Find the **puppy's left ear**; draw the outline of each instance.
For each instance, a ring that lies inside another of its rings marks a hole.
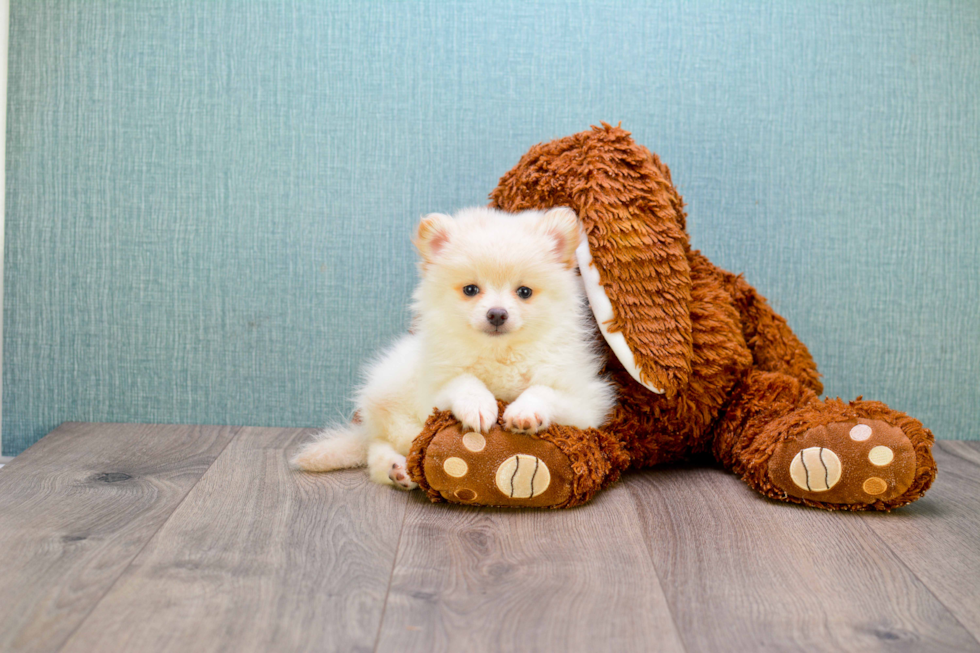
[[[548,210],[541,218],[538,228],[554,242],[552,252],[562,264],[569,268],[575,267],[576,263],[575,252],[580,242],[581,235],[578,217],[572,209],[565,207],[558,207]]]

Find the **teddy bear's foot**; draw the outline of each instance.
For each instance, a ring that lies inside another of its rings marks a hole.
[[[572,469],[566,456],[553,443],[527,435],[508,432],[495,424],[486,434],[463,430],[458,424],[441,430],[428,444],[422,465],[425,480],[429,487],[447,501],[473,505],[548,507],[567,503],[572,493]]]
[[[856,418],[810,428],[797,438],[778,443],[769,462],[769,474],[772,484],[788,496],[823,504],[868,505],[878,502],[888,502],[902,496],[912,486],[916,476],[916,454],[914,446],[901,428],[876,419]]]
[[[441,500],[468,505],[511,507],[568,507],[588,501],[601,487],[618,478],[619,472],[629,464],[629,459],[617,441],[596,430],[554,425],[536,436],[507,431],[498,422],[486,434],[465,430],[446,410],[431,417],[421,435],[416,439],[408,459],[408,469],[413,480],[418,483],[433,501]]]

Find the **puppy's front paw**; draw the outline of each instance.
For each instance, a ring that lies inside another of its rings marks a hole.
[[[400,460],[393,462],[388,473],[388,477],[397,488],[405,490],[414,490],[419,486],[408,476],[406,465],[406,461],[404,457],[400,457]]]
[[[504,428],[509,431],[534,434],[545,430],[552,424],[552,412],[551,407],[539,399],[522,395],[509,406],[504,413]]]
[[[460,421],[465,428],[478,432],[487,432],[496,422],[498,414],[498,408],[496,400],[490,392],[486,391],[485,393],[475,393],[465,395],[455,402],[452,408],[453,415]]]

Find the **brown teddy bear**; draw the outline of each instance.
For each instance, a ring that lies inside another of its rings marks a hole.
[[[623,130],[603,123],[601,127],[533,147],[501,181],[491,195],[491,206],[511,212],[568,205],[578,213],[588,240],[577,250],[579,267],[607,352],[606,372],[618,387],[618,405],[602,429],[581,429],[557,425],[534,437],[507,432],[499,424],[484,435],[464,433],[449,411],[434,413],[415,442],[408,460],[410,475],[432,498],[470,505],[568,507],[584,503],[628,469],[640,469],[708,453],[758,491],[770,498],[835,510],[889,510],[920,498],[935,478],[936,466],[931,455],[932,433],[918,421],[877,401],[819,400],[822,387],[814,360],[786,323],[742,277],[717,268],[689,245],[682,199],[673,186],[668,168]]]

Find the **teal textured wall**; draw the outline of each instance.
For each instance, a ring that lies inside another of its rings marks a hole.
[[[408,234],[421,213],[480,203],[529,145],[617,120],[665,159],[689,205],[692,241],[720,266],[744,272],[808,343],[824,374],[828,394],[880,399],[917,416],[943,438],[980,438],[980,4],[973,2],[892,3],[879,1],[747,2],[423,2],[176,0],[13,0],[11,10],[3,376],[3,453],[15,455],[63,420],[319,425],[349,411],[349,392],[362,359],[405,328],[414,268]]]

